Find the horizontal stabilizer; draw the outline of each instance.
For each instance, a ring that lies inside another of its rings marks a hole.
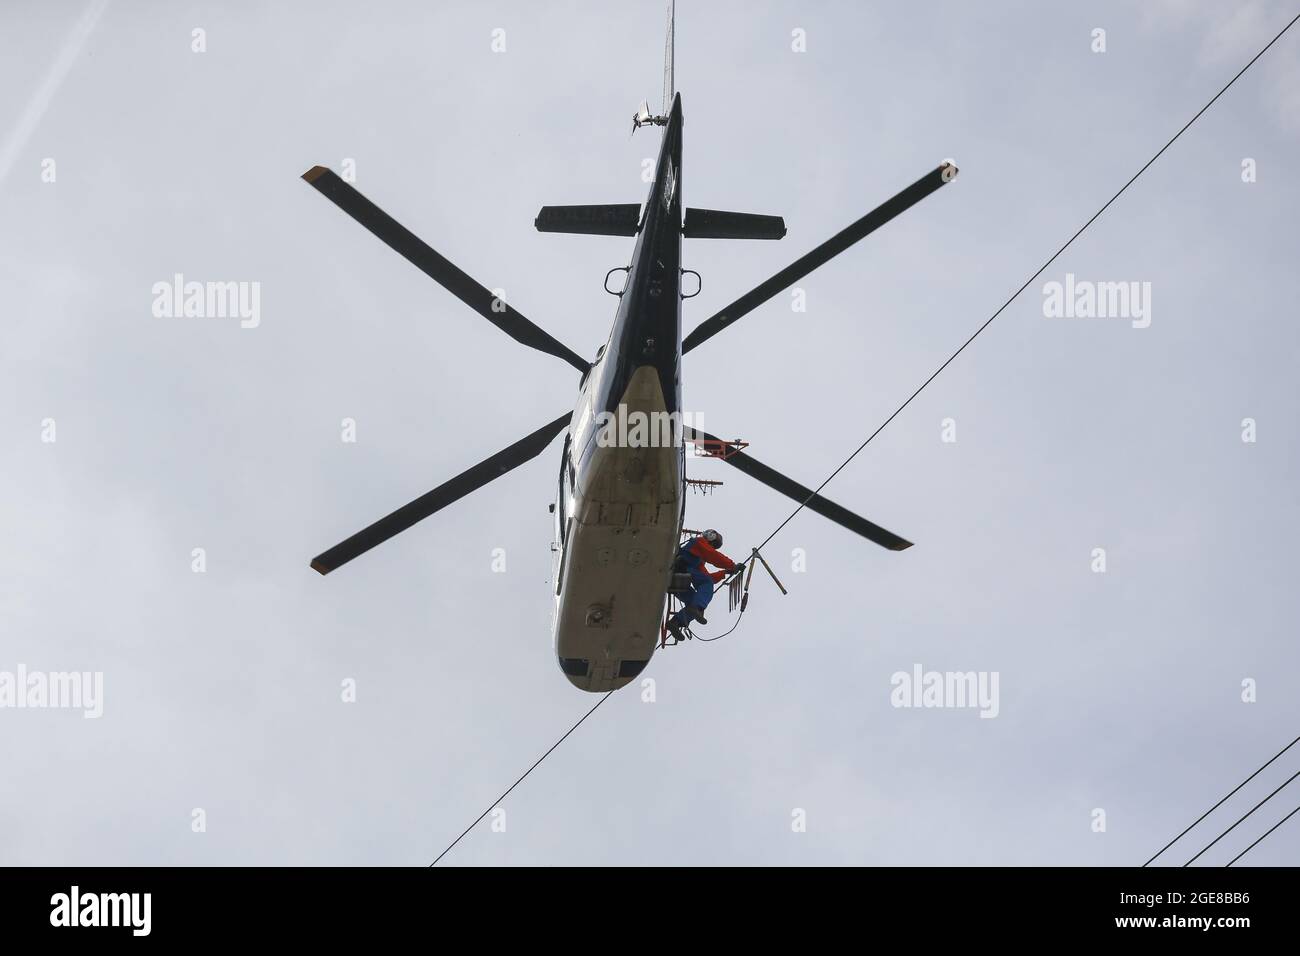
[[[687,238],[745,239],[760,239],[777,240],[785,237],[786,229],[783,217],[703,209],[687,208],[685,212],[683,235]]]
[[[606,205],[543,206],[535,220],[536,229],[541,232],[618,236],[633,236],[637,234],[640,217],[640,204],[614,204]]]

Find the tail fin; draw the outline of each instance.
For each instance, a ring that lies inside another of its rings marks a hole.
[[[651,115],[647,100],[643,102],[633,119],[633,133],[642,126],[649,125],[667,126],[675,94],[674,71],[674,52],[675,4],[674,0],[669,0],[664,60],[664,79],[662,112],[658,115]]]

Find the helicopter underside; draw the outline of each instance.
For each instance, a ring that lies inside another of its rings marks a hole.
[[[555,621],[555,648],[560,668],[576,687],[597,693],[621,688],[640,674],[658,644],[668,582],[678,545],[681,513],[682,451],[679,443],[646,447],[602,446],[598,443],[576,475],[574,493],[566,508],[564,539],[561,546]],[[622,400],[629,413],[665,413],[666,407],[657,369],[647,365],[635,371]]]

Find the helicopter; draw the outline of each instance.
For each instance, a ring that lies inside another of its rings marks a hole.
[[[685,519],[687,445],[704,446],[718,459],[828,519],[889,550],[902,551],[912,543],[829,500],[722,439],[687,424],[682,413],[682,357],[955,178],[958,168],[948,159],[880,205],[682,335],[682,302],[699,293],[699,274],[683,267],[683,239],[778,240],[787,234],[783,217],[688,207],[683,204],[683,104],[673,78],[675,9],[669,2],[662,109],[654,114],[644,100],[633,118],[633,133],[646,125],[663,129],[646,203],[542,207],[533,224],[538,231],[635,238],[630,263],[606,274],[606,290],[619,297],[609,336],[590,363],[418,238],[329,168],[315,165],[301,177],[375,236],[515,341],[568,363],[580,375],[576,405],[515,442],[312,558],[311,567],[324,576],[544,452],[559,434],[564,433],[554,504],[553,642],[559,669],[576,688],[603,693],[625,686],[642,672],[658,645]],[[668,421],[668,441],[610,440],[609,421],[638,415]],[[618,290],[608,285],[616,271],[625,274]],[[684,291],[686,276],[695,276],[696,290]]]

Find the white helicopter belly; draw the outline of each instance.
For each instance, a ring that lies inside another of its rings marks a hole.
[[[678,545],[682,483],[681,445],[672,440],[649,447],[603,446],[598,442],[576,481],[567,511],[558,584],[554,637],[559,665],[574,686],[597,693],[623,687],[641,672],[658,644],[668,582]],[[665,405],[656,370],[646,365],[635,372],[622,399],[630,420],[634,413],[665,413]],[[584,441],[581,427],[574,435],[575,443]]]

